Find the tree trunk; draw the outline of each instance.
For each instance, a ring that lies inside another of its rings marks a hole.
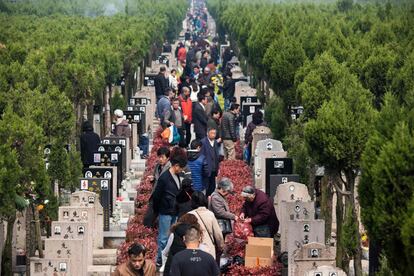
[[[40,224],[39,213],[36,207],[37,206],[33,206],[34,219],[35,227],[35,234],[36,246],[38,250],[39,254],[39,258],[44,258],[43,247],[42,241],[41,238],[41,229]]]
[[[352,170],[345,172],[346,181],[350,190],[351,194],[349,197],[349,199],[352,209],[352,217],[354,218],[355,222],[355,230],[357,242],[357,246],[354,250],[353,258],[354,260],[354,270],[355,276],[361,276],[363,275],[362,270],[362,260],[361,237],[359,229],[359,217],[355,196],[355,180],[356,176],[354,172]]]
[[[112,88],[111,85],[108,85],[104,92],[103,102],[104,108],[104,131],[101,133],[103,134],[102,137],[104,137],[110,134],[111,132],[111,113],[109,101],[110,101],[110,92]]]
[[[331,238],[332,226],[332,200],[333,196],[332,185],[330,182],[332,181],[331,176],[327,175],[322,178],[321,183],[321,216],[323,220],[324,218],[325,224],[325,240],[327,241]]]
[[[336,191],[337,198],[336,209],[336,225],[337,229],[336,234],[337,241],[336,262],[337,266],[341,268],[345,271],[348,276],[349,274],[349,259],[346,253],[343,243],[343,236],[342,229],[343,231],[344,214],[344,210],[345,210],[343,202],[344,199],[342,194],[338,191]],[[339,186],[342,187],[342,185]]]
[[[9,217],[7,221],[7,231],[5,243],[3,250],[2,256],[1,267],[1,275],[4,276],[11,276],[13,275],[12,268],[12,246],[13,236],[14,224],[16,219],[16,215],[12,215],[14,216]]]

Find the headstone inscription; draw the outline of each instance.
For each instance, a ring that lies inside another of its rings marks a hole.
[[[294,262],[290,268],[291,275],[306,275],[307,271],[323,266],[335,266],[335,248],[327,246],[321,243],[312,242],[307,244],[306,244],[296,250],[293,255]]]
[[[109,231],[109,226],[110,216],[112,215],[112,211],[111,201],[112,195],[110,189],[111,179],[103,178],[80,178],[80,190],[83,190],[93,192],[99,195],[99,200],[102,206],[103,210],[104,227],[104,231]]]
[[[110,203],[111,209],[109,210],[113,211],[114,209],[114,205],[116,201],[118,187],[117,178],[117,171],[116,167],[91,167],[87,168],[84,168],[83,171],[84,178],[99,178],[110,179],[109,185]]]

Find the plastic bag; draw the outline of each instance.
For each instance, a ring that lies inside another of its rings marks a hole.
[[[161,136],[163,140],[168,140],[170,136],[170,128],[166,128],[162,131]]]
[[[176,126],[174,125],[170,127],[171,131],[170,138],[169,140],[170,144],[178,144],[180,141],[181,137]]]
[[[253,230],[251,225],[252,224],[241,221],[236,221],[234,224],[234,237],[237,238],[245,240],[250,236],[254,236]]]

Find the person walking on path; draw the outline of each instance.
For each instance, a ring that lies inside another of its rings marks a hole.
[[[247,149],[249,154],[247,162],[249,165],[252,154],[251,150],[252,152],[253,131],[259,126],[267,126],[266,122],[264,122],[263,118],[263,114],[260,110],[256,110],[256,111],[252,116],[252,121],[247,125],[245,135],[245,146]]]
[[[158,180],[156,187],[153,193],[153,210],[159,214],[158,233],[158,243],[157,266],[162,266],[162,261],[161,254],[166,244],[168,237],[168,232],[172,224],[176,222],[177,218],[176,197],[180,190],[181,186],[181,180],[179,175],[187,164],[187,160],[182,155],[176,155],[171,160],[171,165],[170,169],[162,174]]]
[[[196,191],[200,191],[205,193],[207,185],[205,183],[209,175],[207,174],[209,173],[208,168],[208,164],[205,156],[201,153],[201,149],[202,145],[201,141],[196,139],[191,142],[191,149],[187,151],[188,157],[188,166],[191,171],[191,177],[193,181],[193,189]]]
[[[185,141],[185,145],[187,148],[191,141],[191,133],[192,113],[192,108],[193,104],[190,97],[190,92],[191,94],[190,88],[186,86],[182,88],[182,92],[180,96],[179,97],[181,108],[183,112],[184,120]]]
[[[199,192],[194,192],[192,196],[192,204],[193,210],[188,214],[192,214],[196,216],[200,225],[202,232],[202,244],[204,249],[208,253],[216,260],[217,254],[216,247],[219,252],[224,246],[224,240],[222,234],[221,229],[215,217],[214,213],[207,209],[208,204],[207,198],[203,193]]]
[[[214,259],[211,255],[199,249],[201,236],[201,232],[199,227],[192,225],[186,232],[184,239],[186,245],[186,249],[176,254],[173,259],[171,266],[170,275],[185,276],[220,276],[220,271],[217,264]]]
[[[156,109],[157,116],[160,120],[160,124],[162,125],[164,121],[165,114],[167,110],[171,109],[171,101],[174,96],[174,93],[171,88],[166,88],[164,92],[164,96],[161,98],[159,100],[157,104],[157,111]]]
[[[101,141],[99,135],[94,132],[92,124],[88,121],[84,121],[82,125],[82,130],[83,132],[80,137],[80,141],[81,157],[83,165],[86,168],[94,164],[94,161],[93,154],[98,151],[98,145]]]
[[[224,113],[223,115],[222,122],[222,139],[223,141],[225,158],[231,160],[235,160],[235,147],[233,143],[237,141],[236,122],[236,117],[239,111],[239,105],[237,104],[232,104],[229,111]]]
[[[201,140],[202,145],[201,152],[206,158],[208,166],[208,174],[206,191],[206,195],[209,196],[213,193],[216,188],[216,177],[218,173],[219,165],[219,146],[215,138],[216,136],[216,131],[213,127],[208,130],[207,136]]]
[[[165,111],[164,119],[162,124],[164,128],[170,127],[171,126],[175,126],[177,129],[178,133],[180,136],[179,146],[181,147],[185,147],[185,138],[184,121],[184,117],[182,109],[180,107],[180,101],[177,97],[172,100],[172,104],[170,108]]]
[[[204,93],[201,92],[197,94],[198,102],[193,103],[192,118],[194,126],[194,131],[197,139],[202,140],[205,136],[206,138],[207,130],[207,125],[208,119],[207,115],[205,111],[205,107],[207,103],[207,99]]]
[[[254,235],[256,237],[263,237],[272,238],[277,233],[279,226],[279,222],[272,202],[266,194],[260,190],[256,189],[251,186],[245,186],[241,194],[245,201],[242,208],[242,212],[239,217],[246,222],[251,224],[253,229]]]
[[[154,83],[156,95],[157,103],[163,96],[166,89],[169,85],[168,80],[166,77],[166,68],[165,66],[161,66],[158,74],[154,79]]]

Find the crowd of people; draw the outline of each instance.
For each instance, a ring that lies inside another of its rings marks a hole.
[[[153,174],[149,178],[153,186],[148,208],[144,218],[144,226],[158,229],[156,265],[145,259],[146,249],[141,245],[133,244],[128,252],[129,261],[118,268],[115,275],[155,275],[156,268],[165,275],[204,275],[213,276],[220,275],[219,262],[221,254],[225,249],[225,236],[232,232],[234,222],[241,220],[251,224],[256,237],[273,237],[278,229],[278,222],[273,204],[266,194],[250,186],[245,187],[239,196],[243,197],[244,205],[239,214],[232,213],[226,199],[229,194],[233,194],[233,183],[227,178],[217,179],[220,163],[223,159],[236,160],[235,143],[240,137],[240,107],[234,98],[236,82],[242,79],[233,79],[229,64],[233,54],[228,47],[220,58],[218,42],[215,38],[211,43],[204,38],[208,34],[207,13],[204,6],[198,6],[192,14],[188,14],[188,28],[185,34],[185,40],[179,43],[176,52],[177,66],[168,73],[165,67],[161,67],[159,73],[154,80],[157,103],[156,114],[163,129],[175,129],[180,139],[173,139],[169,146],[160,147],[157,152],[158,161]],[[256,112],[253,117],[253,122],[248,126],[245,138],[248,148],[254,128],[264,124],[262,112]],[[137,274],[123,274],[122,271],[130,271]]]

